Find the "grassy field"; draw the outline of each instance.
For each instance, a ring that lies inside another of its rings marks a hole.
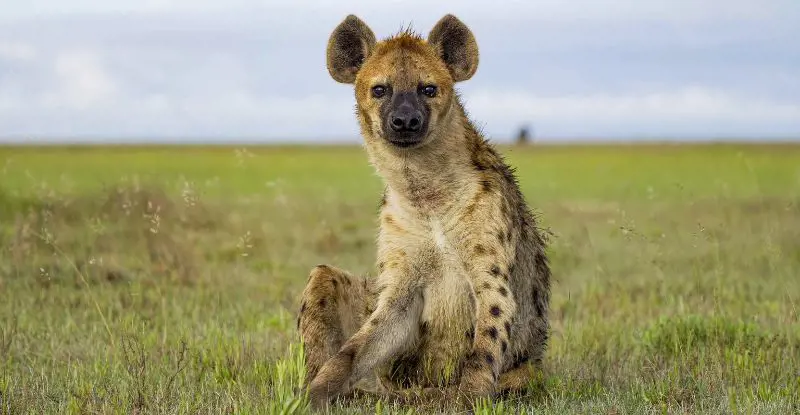
[[[328,262],[360,274],[373,274],[376,217],[381,185],[359,147],[304,148],[152,147],[20,148],[0,147],[0,413],[306,413],[306,401],[295,391],[305,375],[295,327],[298,298],[312,265]],[[554,234],[549,251],[555,278],[552,305],[553,334],[542,382],[533,383],[527,396],[495,402],[475,402],[474,413],[791,413],[800,411],[800,146],[655,146],[503,147],[510,163],[516,167],[524,194]],[[408,409],[365,398],[335,406],[339,413],[409,413]],[[418,413],[438,408],[417,406]]]

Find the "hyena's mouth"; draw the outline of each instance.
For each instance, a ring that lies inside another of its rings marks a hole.
[[[396,147],[406,149],[414,147],[420,145],[423,141],[424,136],[418,135],[411,137],[399,137],[394,135],[392,136],[386,137],[386,141],[392,145]]]

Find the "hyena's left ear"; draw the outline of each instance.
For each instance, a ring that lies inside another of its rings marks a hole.
[[[351,14],[346,17],[334,30],[330,36],[327,48],[327,68],[333,79],[341,83],[354,83],[358,71],[363,63],[372,51],[376,43],[376,38],[372,30],[359,18]]]
[[[428,35],[428,43],[434,46],[438,51],[440,56],[447,66],[455,82],[465,81],[471,78],[477,70],[479,59],[478,46],[474,36],[466,25],[452,14],[449,14],[440,19]]]

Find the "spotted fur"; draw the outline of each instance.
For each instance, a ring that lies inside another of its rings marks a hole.
[[[387,388],[428,387],[454,388],[471,396],[487,396],[524,387],[536,369],[540,368],[547,344],[550,271],[545,252],[545,242],[522,195],[512,169],[470,121],[453,85],[471,77],[477,69],[478,51],[474,36],[465,24],[450,14],[442,18],[425,39],[407,30],[377,43],[369,26],[351,14],[333,31],[328,46],[328,70],[336,81],[354,84],[358,119],[369,159],[386,185],[379,206],[380,227],[377,245],[378,278],[358,280],[343,270],[323,265],[314,268],[304,292],[298,326],[305,347],[310,396],[314,405],[322,405],[353,388],[360,381],[375,376]],[[423,84],[436,84],[439,94],[425,101],[428,130],[419,145],[409,149],[391,145],[384,137],[385,102],[374,98],[369,91],[377,82],[398,90],[412,90]]]

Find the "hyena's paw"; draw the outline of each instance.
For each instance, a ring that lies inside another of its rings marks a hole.
[[[461,378],[458,389],[463,393],[473,397],[490,397],[496,395],[497,383],[497,379],[491,366],[474,354],[473,354],[466,363]]]
[[[309,385],[309,399],[312,406],[317,409],[326,407],[329,402],[335,398],[347,392],[350,388],[349,382],[352,368],[352,356],[346,353],[339,352],[324,364],[316,376]]]

